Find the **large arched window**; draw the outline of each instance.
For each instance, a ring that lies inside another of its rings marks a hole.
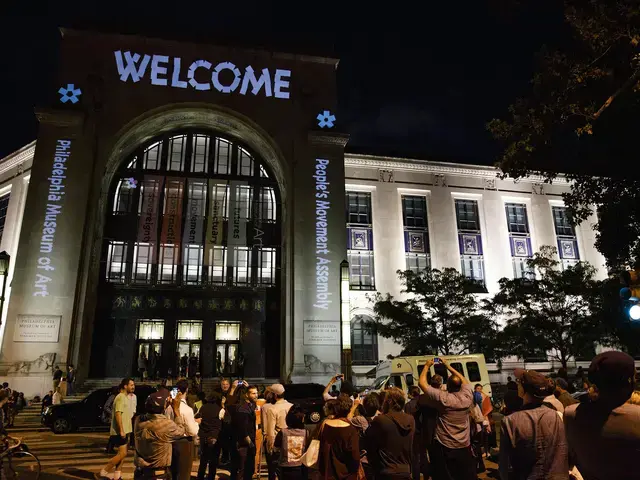
[[[356,315],[351,322],[351,334],[352,356],[352,361],[354,365],[373,364],[377,364],[378,360],[378,354],[377,335],[368,332],[364,326],[365,322],[374,320],[366,315]]]
[[[158,138],[143,146],[124,162],[112,185],[103,256],[103,280],[109,283],[131,285],[272,287],[276,285],[280,243],[278,194],[277,185],[267,166],[245,147],[234,141],[199,131],[189,131]]]

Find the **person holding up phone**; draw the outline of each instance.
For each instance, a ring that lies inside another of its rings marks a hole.
[[[184,422],[188,436],[183,440],[172,443],[173,450],[172,455],[171,472],[173,480],[189,480],[191,476],[191,471],[193,460],[192,455],[193,437],[198,435],[200,419],[195,419],[193,409],[189,407],[186,401],[188,389],[188,384],[187,380],[179,380],[171,393],[171,397],[175,400],[180,400],[179,412]],[[176,417],[175,412],[172,407],[168,407],[164,414],[173,421]]]
[[[436,357],[425,364],[420,376],[419,385],[424,393],[420,397],[419,402],[421,406],[434,408],[438,411],[438,415],[435,432],[435,437],[429,449],[429,453],[434,471],[432,477],[444,480],[477,480],[476,465],[470,446],[470,439],[469,410],[473,403],[473,389],[471,384],[463,375],[448,364],[444,359]],[[451,374],[447,381],[447,392],[428,385],[427,380],[427,374],[429,370],[435,363],[436,358]]]
[[[335,398],[330,394],[331,387],[339,380],[341,380],[340,392],[348,395],[353,402],[354,398],[355,390],[352,384],[344,379],[344,374],[339,373],[332,377],[328,384],[327,384],[323,393],[323,398],[326,402]]]

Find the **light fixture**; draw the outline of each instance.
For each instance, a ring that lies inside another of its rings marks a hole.
[[[5,299],[5,295],[8,278],[8,275],[10,263],[10,256],[5,250],[0,253],[0,276],[2,279],[2,287],[0,299],[0,325],[4,307]]]
[[[636,321],[640,320],[640,305],[636,304],[632,305],[629,309],[628,314],[631,320]]]
[[[351,369],[351,333],[350,310],[350,292],[349,269],[349,261],[343,260],[340,265],[340,313],[341,329],[340,333],[341,345],[341,360],[342,372],[345,376],[345,380],[351,381],[352,374]]]

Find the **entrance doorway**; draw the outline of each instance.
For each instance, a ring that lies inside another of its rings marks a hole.
[[[181,376],[192,378],[196,373],[200,371],[201,365],[202,324],[202,321],[196,320],[178,320],[177,345],[177,370]]]
[[[146,320],[138,320],[138,328],[136,357],[134,364],[136,367],[136,372],[144,378],[157,379],[159,365],[162,354],[162,342],[164,335],[164,321],[156,319]]]
[[[216,322],[216,370],[219,375],[228,375],[230,376],[243,374],[240,360],[240,322]]]

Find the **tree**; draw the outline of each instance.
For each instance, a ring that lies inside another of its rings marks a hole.
[[[467,278],[451,267],[443,270],[433,269],[426,269],[416,273],[410,270],[397,272],[404,287],[402,292],[406,294],[406,300],[398,300],[389,294],[383,295],[379,293],[375,296],[374,312],[376,317],[365,325],[368,329],[384,337],[390,338],[403,347],[403,354],[410,355],[439,354],[446,355],[481,352],[489,357],[493,356],[496,343],[497,323],[483,313],[483,306],[472,292],[478,291],[477,283]]]
[[[634,0],[614,0],[609,2],[564,0],[564,31],[539,51],[530,93],[513,101],[506,119],[494,119],[486,125],[496,139],[502,142],[503,149],[497,164],[505,175],[516,179],[535,173],[542,174],[546,181],[552,181],[561,169],[573,183],[573,192],[565,195],[564,199],[574,223],[578,224],[591,216],[594,204],[598,210],[596,229],[596,246],[612,269],[640,262],[640,176],[635,167],[640,138],[637,134],[640,124],[640,5]]]
[[[527,261],[528,269],[537,273],[527,278],[503,279],[499,280],[500,290],[491,301],[493,310],[507,317],[507,324],[501,335],[504,349],[522,359],[549,355],[566,367],[569,359],[593,355],[596,342],[602,343],[604,328],[602,324],[599,283],[593,279],[595,269],[585,262],[560,270],[555,247],[543,246],[540,251]]]

